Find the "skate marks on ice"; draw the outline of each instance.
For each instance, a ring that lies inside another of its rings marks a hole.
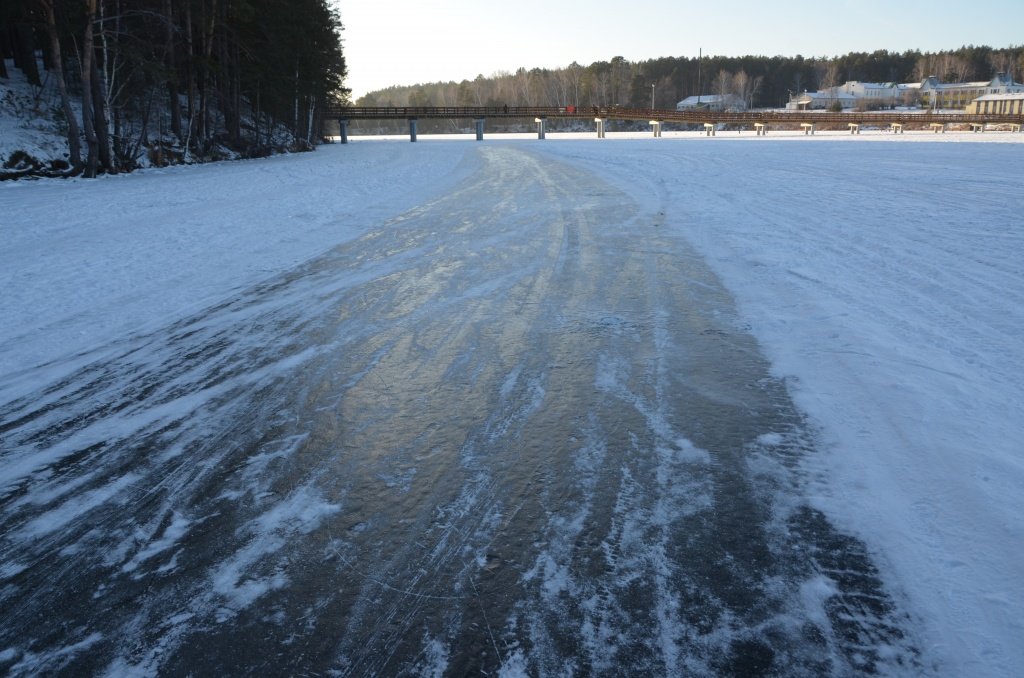
[[[610,264],[582,308],[601,309],[583,322],[566,323],[567,341],[598,357],[581,382],[592,379],[593,394],[585,417],[568,435],[564,470],[554,475],[576,479],[573,487],[555,481],[542,495],[548,519],[538,535],[537,554],[522,577],[534,596],[514,606],[504,666],[536,674],[557,674],[566,666],[579,674],[690,675],[797,675],[895,673],[916,674],[922,670],[905,615],[899,611],[861,544],[837,531],[801,500],[799,458],[813,452],[814,437],[735,316],[727,294],[687,245],[660,235],[657,214],[650,229],[637,214],[615,234],[602,233]]]
[[[462,187],[286,275],[170,327],[73,360],[79,368],[28,397],[0,405],[4,471],[0,491],[0,602],[0,668],[10,673],[276,672],[344,675],[509,673],[800,674],[915,673],[921,670],[909,623],[860,542],[839,532],[801,500],[800,457],[813,453],[813,436],[738,321],[726,292],[685,243],[664,233],[664,214],[647,215],[624,194],[591,176],[510,147],[481,148],[481,171]]]

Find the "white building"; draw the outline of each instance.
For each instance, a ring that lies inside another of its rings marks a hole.
[[[934,76],[925,79],[921,84],[920,89],[922,105],[932,106],[939,108],[963,108],[978,98],[990,95],[1013,94],[1024,92],[1024,84],[1016,83],[1007,73],[999,73],[991,80],[960,83],[942,83]]]
[[[898,94],[897,105],[910,106],[916,105],[920,99],[920,93],[921,83],[901,83],[897,85]]]
[[[720,95],[705,95],[695,95],[678,102],[676,106],[677,111],[691,110],[699,108],[714,111],[741,111],[747,108],[742,98],[732,94]]]
[[[893,106],[899,101],[900,90],[897,84],[892,82],[884,83],[874,83],[855,81],[849,81],[840,87],[842,91],[853,96],[859,100],[865,100],[883,106]]]
[[[858,98],[844,91],[839,87],[816,92],[805,92],[792,98],[786,106],[787,110],[813,110],[817,109],[824,110],[833,109],[837,104],[843,110],[851,110],[857,106]]]
[[[896,83],[892,82],[880,83],[853,81],[847,81],[840,89],[856,98],[858,107],[871,109],[878,108],[891,108],[897,106],[908,106],[916,103],[920,95],[921,83]]]
[[[824,109],[834,108],[837,101],[843,110],[880,108],[920,104],[926,107],[947,108],[963,108],[980,97],[1024,93],[1024,84],[1017,83],[1005,73],[998,73],[992,80],[960,83],[941,83],[934,75],[919,83],[872,83],[848,80],[844,85],[813,93],[808,92],[792,97],[786,108],[791,110]]]

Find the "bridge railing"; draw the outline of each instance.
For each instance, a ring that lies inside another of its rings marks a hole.
[[[420,118],[466,118],[511,117],[521,118],[534,117],[556,117],[579,118],[591,117],[609,109],[597,107],[556,106],[540,107],[507,106],[461,107],[359,107],[330,105],[323,111],[326,115],[333,118],[344,117],[348,119],[397,119]]]
[[[893,124],[926,126],[937,123],[946,124],[992,124],[1005,123],[1019,125],[1024,123],[1024,114],[981,114],[885,111],[845,112],[811,111],[728,111],[639,109],[616,107],[582,106],[542,107],[502,106],[464,107],[360,107],[331,105],[321,111],[324,118],[353,120],[370,119],[462,118],[467,119],[494,118],[555,118],[576,119],[597,118],[636,121],[654,121],[693,124],[711,123],[716,124],[789,124],[812,123],[826,125],[843,125],[853,123],[864,125],[888,125]]]

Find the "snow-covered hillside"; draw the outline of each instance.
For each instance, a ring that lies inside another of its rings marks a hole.
[[[856,137],[844,134],[703,137],[699,134],[623,135],[599,141],[589,135],[490,137],[483,144],[507,144],[599,176],[631,197],[672,237],[684,239],[701,253],[736,299],[743,318],[826,442],[818,455],[804,463],[815,505],[868,544],[919,623],[925,659],[940,675],[1011,676],[1024,664],[1024,372],[1024,257],[1023,134],[865,133]],[[94,180],[6,182],[0,188],[0,405],[62,378],[76,361],[61,360],[213,305],[449,191],[479,166],[476,142],[420,137],[420,143],[359,139],[304,155],[156,170]],[[5,149],[22,128],[2,119]]]
[[[6,60],[9,79],[0,78],[0,176],[15,176],[21,170],[37,169],[43,172],[67,170],[69,157],[66,123],[58,91],[52,78],[45,77],[42,88],[32,85],[21,70],[14,67],[13,60]],[[185,154],[180,141],[168,132],[161,138],[159,125],[153,124],[147,129],[144,141],[131,148],[132,163],[126,166],[144,168],[182,162],[199,162],[211,159],[237,159],[243,157],[251,157],[221,144],[212,144],[207,158],[197,158],[195,152]],[[263,131],[264,151],[268,153],[286,152],[294,145],[292,136],[284,127],[277,125]],[[81,120],[81,100],[73,96],[69,102],[77,120]],[[160,146],[170,152],[160,155],[148,152]],[[132,143],[139,142],[138,138],[131,138]],[[82,138],[83,154],[86,146]],[[40,70],[44,72],[40,61]]]
[[[62,135],[60,121],[63,116],[60,110],[60,101],[55,88],[51,84],[39,89],[30,85],[21,71],[13,66],[13,61],[8,59],[7,68],[10,77],[6,79],[0,78],[0,168],[9,161],[13,153],[20,150],[41,161],[66,160],[68,154],[66,137]]]

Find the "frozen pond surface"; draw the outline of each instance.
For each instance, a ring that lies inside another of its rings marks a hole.
[[[650,673],[812,674],[918,666],[908,618],[881,583],[865,549],[804,503],[798,463],[815,439],[738,318],[729,295],[692,249],[618,190],[594,176],[511,147],[485,148],[478,173],[456,189],[297,269],[176,324],[119,342],[112,355],[3,409],[6,441],[47,451],[46,468],[7,489],[4,510],[4,561],[18,570],[5,584],[3,644],[25,649],[12,669],[118,673],[135,668],[181,672],[337,672],[344,675],[511,670]]]
[[[1006,674],[1016,663],[1021,614],[1020,431],[1024,364],[1019,180],[1024,174],[1016,143],[920,144],[785,139],[736,143],[724,138],[686,141],[359,144],[291,158],[153,172],[107,180],[2,186],[1,310],[10,323],[0,331],[0,669],[15,675],[46,673],[129,675],[164,673],[488,674]]]

